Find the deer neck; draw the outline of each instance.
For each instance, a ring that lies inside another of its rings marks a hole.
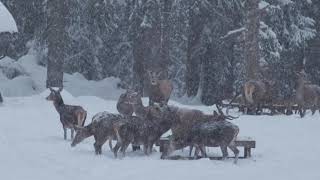
[[[136,116],[140,117],[144,117],[146,116],[148,112],[147,111],[147,107],[144,107],[144,106],[141,100],[136,104],[134,106],[134,111],[136,115]]]
[[[61,113],[64,108],[65,105],[62,99],[62,98],[58,100],[53,102],[54,105],[58,113]]]
[[[298,82],[298,86],[297,90],[301,92],[303,92],[305,84],[305,81],[303,79],[299,79]]]

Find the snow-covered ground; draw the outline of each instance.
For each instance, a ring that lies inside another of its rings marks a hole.
[[[189,161],[160,160],[160,153],[156,152],[149,157],[144,156],[142,152],[130,152],[124,159],[115,159],[106,144],[103,149],[103,155],[99,156],[94,155],[93,145],[93,138],[89,138],[74,148],[70,148],[70,141],[64,141],[61,125],[58,119],[59,117],[52,104],[44,99],[50,93],[46,91],[40,94],[28,97],[5,97],[5,102],[0,108],[1,119],[0,132],[0,164],[1,180],[18,180],[22,179],[29,180],[52,180],[74,179],[78,180],[99,179],[150,179],[154,180],[201,179],[240,179],[246,180],[251,179],[268,180],[272,179],[287,180],[319,180],[320,145],[319,141],[320,133],[320,122],[319,113],[314,116],[308,115],[302,120],[298,115],[286,116],[242,116],[233,122],[240,126],[240,136],[252,136],[257,142],[257,147],[253,151],[253,157],[249,159],[240,159],[237,165],[233,164],[231,159],[226,161],[219,161],[206,159]],[[100,98],[87,96],[75,97],[63,90],[63,96],[66,103],[82,105],[89,112],[86,124],[88,124],[95,113],[105,110],[116,113],[115,100],[105,100]],[[212,112],[212,107],[192,106],[208,113]],[[220,149],[210,149],[210,154],[220,155]],[[170,104],[181,105],[171,100]],[[187,154],[187,150],[181,153]]]

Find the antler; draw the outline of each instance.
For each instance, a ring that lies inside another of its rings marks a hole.
[[[220,107],[216,104],[216,106],[220,115],[225,119],[229,120],[233,120],[239,118],[239,116],[237,117],[232,116],[227,114],[228,115],[225,115]]]
[[[220,112],[220,115],[224,116],[224,114],[221,108],[216,104],[216,109],[217,107],[219,114]]]

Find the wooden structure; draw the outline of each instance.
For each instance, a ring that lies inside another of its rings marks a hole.
[[[250,158],[251,156],[251,149],[256,147],[256,141],[252,139],[254,138],[248,137],[238,137],[235,142],[237,147],[243,147],[244,149],[244,156],[241,158]],[[157,143],[157,144],[155,145],[160,146],[160,152],[163,152],[164,150],[164,149],[168,148],[170,142],[169,137],[162,137]],[[184,158],[178,157],[180,158],[174,157],[169,159],[191,159],[189,158]],[[211,159],[222,159],[219,157],[208,157]]]

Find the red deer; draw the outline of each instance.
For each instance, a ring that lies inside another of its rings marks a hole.
[[[113,114],[105,111],[106,112],[101,112],[96,114],[92,119],[92,122],[88,125],[84,127],[80,127],[76,126],[76,135],[74,139],[71,144],[72,147],[74,147],[85,139],[91,136],[94,136],[95,141],[94,146],[95,152],[97,155],[102,154],[102,147],[104,143],[108,140],[109,140],[109,146],[112,139],[119,139],[120,141],[117,130],[125,120],[125,117],[121,115],[117,114]],[[112,150],[112,147],[109,148]]]
[[[133,108],[132,104],[131,104],[127,101],[132,97],[130,97],[133,92],[132,90],[127,90],[125,93],[121,94],[119,98],[116,106],[119,113],[125,116],[132,116],[133,112]]]
[[[144,116],[146,119],[141,118],[132,116],[131,120],[120,126],[119,131],[119,135],[121,139],[120,143],[119,140],[114,148],[114,153],[116,157],[119,150],[125,155],[125,152],[129,144],[131,143],[134,145],[143,145],[145,154],[148,155],[152,152],[152,148],[156,141],[160,139],[161,135],[162,135],[169,130],[172,124],[172,118],[169,116],[172,114],[165,112],[170,110],[166,107],[160,108],[155,106],[149,109],[148,114]]]
[[[320,88],[318,85],[312,84],[307,80],[307,76],[305,72],[303,71],[299,72],[301,73],[297,73],[298,78],[297,83],[296,97],[296,101],[299,107],[299,112],[301,117],[304,117],[307,107],[311,107],[312,109],[312,113],[313,115],[318,107],[320,92]]]
[[[60,89],[56,91],[54,89],[50,88],[49,88],[51,92],[49,96],[46,99],[49,101],[53,101],[54,106],[60,116],[60,120],[62,124],[64,133],[64,138],[66,141],[67,137],[67,129],[71,129],[71,139],[73,139],[74,135],[75,126],[84,126],[84,124],[86,119],[87,113],[81,106],[76,106],[68,105],[64,104],[64,102],[60,93],[62,90],[62,88],[58,88]]]
[[[273,95],[273,90],[272,88],[273,84],[272,82],[256,80],[249,80],[251,81],[247,81],[244,85],[244,94],[245,100],[256,112],[257,113],[262,110],[260,106],[264,104],[271,103],[272,103]]]
[[[239,132],[239,128],[235,125],[228,121],[223,120],[226,117],[222,114],[215,118],[217,118],[222,120],[213,121],[198,121],[193,124],[189,129],[183,130],[186,132],[180,134],[172,128],[173,133],[168,149],[165,149],[160,158],[165,159],[175,150],[180,149],[191,145],[196,146],[198,150],[196,150],[195,156],[199,155],[196,151],[201,150],[202,154],[206,157],[206,153],[204,149],[205,146],[219,146],[223,154],[224,159],[228,157],[227,149],[228,147],[234,152],[235,156],[235,163],[237,163],[239,151],[235,144],[235,140]],[[181,124],[181,120],[180,123],[178,121],[177,125]]]
[[[149,105],[153,105],[155,102],[160,104],[161,106],[167,104],[171,95],[173,88],[172,82],[170,80],[166,79],[161,79],[161,76],[162,72],[160,71],[153,70],[149,70],[147,71],[148,77],[148,79],[150,83],[150,88],[148,93],[149,95]]]

